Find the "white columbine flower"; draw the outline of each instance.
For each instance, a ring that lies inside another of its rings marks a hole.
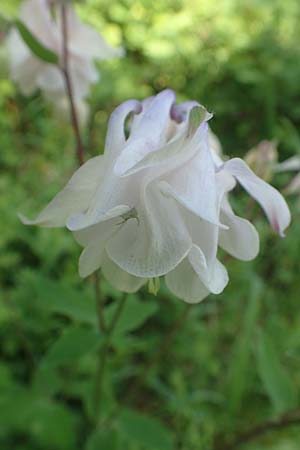
[[[223,162],[217,154],[211,150],[208,137],[208,120],[212,117],[202,106],[193,101],[175,105],[175,94],[170,90],[165,90],[154,97],[150,97],[141,103],[135,100],[126,101],[114,111],[109,122],[104,154],[88,161],[74,174],[66,186],[39,215],[35,221],[23,220],[28,224],[37,224],[50,227],[65,226],[73,232],[76,239],[84,248],[79,261],[79,272],[82,277],[86,277],[100,267],[108,281],[118,289],[129,292],[137,291],[147,280],[165,275],[167,285],[174,294],[188,302],[197,303],[211,293],[220,294],[228,282],[227,270],[217,258],[218,245],[235,257],[244,260],[250,260],[257,255],[259,248],[258,232],[250,222],[235,215],[228,201],[228,193],[234,188],[237,181],[260,203],[275,230],[282,236],[290,221],[290,213],[285,201],[278,191],[255,175],[242,159],[236,158]],[[125,138],[124,123],[131,113],[131,124],[129,137]]]
[[[68,52],[69,68],[75,101],[79,104],[87,97],[91,84],[98,81],[99,75],[94,63],[94,59],[108,59],[120,55],[122,51],[110,47],[99,34],[90,27],[81,23],[72,6],[66,5],[67,16]],[[22,92],[27,96],[39,87],[49,99],[61,103],[65,90],[64,80],[61,72],[57,66],[44,62],[35,56],[23,41],[17,30],[13,29],[9,35],[7,41],[10,54],[12,79],[18,84]],[[54,52],[62,64],[63,56],[63,45],[61,21],[59,2],[52,2],[51,9],[49,0],[25,0],[21,7],[20,19],[43,45]]]

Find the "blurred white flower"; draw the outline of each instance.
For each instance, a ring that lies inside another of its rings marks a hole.
[[[269,182],[272,178],[275,170],[278,157],[277,145],[275,141],[263,140],[250,150],[249,150],[245,156],[245,161],[256,174],[258,176]]]
[[[258,232],[250,222],[235,215],[228,201],[228,194],[235,186],[237,181],[260,203],[275,230],[281,235],[290,222],[290,213],[285,201],[279,192],[254,174],[242,159],[236,158],[224,162],[209,146],[208,121],[212,116],[202,106],[193,101],[175,105],[175,94],[169,89],[142,102],[131,100],[124,103],[113,112],[109,122],[104,154],[88,161],[76,172],[66,186],[33,221],[22,218],[25,223],[54,227],[66,225],[84,249],[79,260],[80,275],[86,277],[101,266],[104,275],[112,285],[123,291],[134,292],[148,280],[165,275],[167,285],[174,294],[188,302],[195,303],[200,301],[210,293],[220,294],[228,282],[228,275],[225,267],[217,258],[218,245],[240,260],[250,260],[257,255],[259,248]],[[132,117],[129,137],[125,138],[124,125],[130,113]]]
[[[277,172],[298,171],[300,171],[300,161],[300,157],[296,155],[290,158],[283,162],[276,165],[275,170]],[[287,194],[299,194],[300,192],[300,172],[291,180],[291,181],[287,186],[284,191]]]
[[[122,55],[122,50],[110,47],[98,33],[89,26],[82,24],[76,14],[71,4],[66,4],[66,19],[68,39],[68,52],[69,68],[75,101],[78,105],[86,98],[89,92],[90,85],[98,81],[99,75],[94,63],[95,59],[107,59]],[[7,39],[10,55],[11,77],[18,84],[23,94],[27,95],[32,93],[35,89],[40,88],[47,98],[55,102],[60,101],[65,91],[64,79],[59,67],[45,62],[37,58],[26,45],[16,29],[12,29]],[[47,0],[25,0],[21,6],[20,19],[37,39],[46,47],[54,52],[58,57],[61,65],[63,60],[63,44],[61,18],[59,2],[52,2],[52,8]]]

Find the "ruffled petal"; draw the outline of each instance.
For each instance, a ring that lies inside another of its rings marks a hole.
[[[188,259],[186,257],[176,268],[167,274],[165,278],[167,287],[174,295],[183,300],[189,303],[195,304],[200,302],[210,294],[209,290],[205,286],[201,281],[196,273],[193,269]]]
[[[148,187],[145,199],[142,204],[137,207],[137,219],[127,220],[114,237],[108,244],[107,251],[110,258],[125,271],[139,277],[151,278],[160,276],[165,274],[174,268],[187,254],[191,246],[191,239],[177,207],[175,203],[163,197],[156,186],[152,185]]]
[[[235,215],[226,199],[221,210],[221,221],[228,226],[228,230],[220,230],[219,237],[219,245],[227,252],[238,259],[245,261],[253,260],[257,255],[259,251],[259,236],[256,229],[249,221]]]
[[[229,279],[227,271],[224,265],[216,258],[214,260],[208,267],[205,256],[200,247],[193,245],[188,255],[188,259],[191,265],[201,281],[210,292],[216,294],[220,294],[224,289],[228,283]]]
[[[238,158],[234,158],[224,164],[223,169],[231,173],[248,192],[251,196],[257,200],[265,212],[274,230],[278,232],[282,236],[284,236],[284,231],[290,223],[291,218],[289,209],[286,202],[281,194],[273,187],[258,177],[252,172],[244,161]]]
[[[103,174],[103,156],[99,156],[89,160],[77,170],[65,187],[61,192],[57,194],[54,198],[38,216],[35,220],[30,220],[23,216],[20,217],[24,224],[29,225],[41,225],[47,227],[57,227],[64,226],[69,218],[75,214],[84,211],[87,207],[92,196]]]
[[[171,107],[175,100],[175,95],[173,91],[169,90],[165,90],[153,98],[146,111],[144,111],[138,127],[134,133],[133,129],[126,144],[116,162],[114,168],[114,173],[119,176],[126,174],[131,169],[134,167],[149,154],[165,143],[166,130],[170,121],[171,121],[170,114]]]
[[[115,288],[123,292],[129,293],[133,293],[137,291],[146,283],[146,279],[144,278],[135,277],[122,269],[111,260],[106,254],[103,261],[102,268],[102,272],[107,281]]]
[[[134,100],[128,100],[115,109],[111,115],[109,120],[107,133],[105,145],[105,154],[111,159],[117,156],[124,146],[126,142],[125,131],[125,121],[129,114],[132,113],[138,116],[140,115],[142,110],[142,105],[140,101]]]
[[[214,224],[219,225],[218,203],[216,185],[215,166],[209,149],[206,135],[203,139],[198,153],[193,159],[183,166],[166,177],[166,181],[160,183],[161,190],[166,195],[172,197],[190,211],[202,218]]]
[[[207,122],[212,116],[201,106],[197,107],[193,107],[189,112],[187,121],[177,126],[180,127],[179,132],[175,133],[173,138],[164,145],[157,149],[145,153],[143,157],[137,161],[134,165],[126,163],[121,169],[119,165],[113,169],[120,176],[126,176],[126,177],[145,169],[155,169],[155,177],[158,177],[165,173],[169,172],[181,166],[191,159],[197,152],[201,143],[205,137],[207,132]]]

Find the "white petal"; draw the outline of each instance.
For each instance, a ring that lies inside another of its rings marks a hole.
[[[52,20],[47,0],[27,0],[22,3],[20,14],[20,18],[26,25],[38,40],[45,46],[55,51],[59,49],[59,42],[58,31],[53,20]]]
[[[298,156],[294,156],[290,158],[281,163],[277,164],[274,169],[277,172],[294,171],[300,170],[300,157]]]
[[[181,299],[189,303],[198,303],[208,296],[210,293],[209,291],[200,280],[197,274],[193,269],[190,263],[186,257],[177,267],[166,275],[166,284],[169,290],[175,295]]]
[[[228,230],[220,230],[219,237],[219,245],[226,251],[233,256],[241,260],[248,261],[254,259],[257,255],[259,251],[259,236],[256,229],[249,221],[235,215],[226,200],[221,210],[221,221],[228,226]]]
[[[124,54],[123,50],[119,48],[114,48],[109,45],[100,34],[91,27],[82,23],[76,14],[73,7],[69,6],[67,10],[67,21],[69,33],[69,46],[71,53],[79,55],[84,55],[89,58],[98,59],[108,59],[121,56]]]
[[[137,291],[145,284],[146,280],[145,278],[136,277],[128,273],[122,269],[111,260],[106,253],[102,266],[102,272],[107,281],[116,289],[120,290],[120,291],[129,293],[133,293]]]
[[[149,278],[160,276],[168,272],[176,266],[185,256],[189,250],[191,245],[191,240],[181,216],[176,205],[173,201],[162,196],[157,188],[153,185],[148,188],[144,204],[137,206],[138,219],[127,220],[114,237],[109,243],[107,249],[108,254],[121,268],[135,276]]]
[[[95,215],[91,216],[84,213],[77,214],[70,217],[66,224],[67,228],[72,231],[79,231],[95,225],[117,217],[121,221],[120,215],[121,216],[129,212],[130,211],[130,207],[126,205],[119,205],[107,211],[98,211],[98,215],[96,210]]]
[[[107,133],[105,145],[105,154],[111,159],[116,156],[121,150],[124,146],[126,142],[125,131],[125,121],[129,114],[132,113],[138,116],[140,115],[142,109],[142,105],[139,101],[135,100],[128,100],[115,109],[111,115],[109,120]]]
[[[165,90],[153,98],[153,99],[142,116],[139,125],[136,129],[136,131],[132,130],[129,138],[119,157],[118,158],[114,167],[114,173],[119,176],[126,174],[131,169],[144,159],[147,155],[166,143],[166,131],[171,120],[170,115],[171,107],[175,100],[175,94],[170,90]]]
[[[206,261],[204,254],[200,248],[194,244],[188,255],[188,259],[199,278],[209,291],[215,294],[219,294],[223,291],[229,280],[227,271],[223,264],[216,258],[208,267]]]
[[[90,275],[99,268],[102,264],[105,255],[105,251],[106,239],[100,238],[96,240],[89,243],[87,247],[85,247],[79,258],[79,275],[84,278]]]
[[[214,224],[219,225],[218,208],[218,203],[216,185],[215,166],[209,149],[206,135],[203,139],[198,153],[193,159],[183,166],[166,177],[166,181],[160,183],[161,190],[164,194],[172,197],[193,213],[206,220]]]
[[[127,168],[131,165],[128,160],[124,162],[124,167],[117,166],[116,172],[121,176],[128,176],[147,168],[155,169],[155,176],[158,177],[163,174],[171,171],[181,166],[191,159],[197,152],[202,142],[206,135],[208,126],[206,121],[211,117],[203,107],[199,106],[200,111],[196,118],[198,120],[204,120],[200,123],[191,117],[191,111],[186,122],[177,126],[180,126],[180,132],[175,134],[174,138],[172,139],[164,145],[147,153],[143,158],[130,168]]]
[[[84,211],[88,206],[90,200],[103,174],[103,156],[99,156],[89,160],[77,170],[65,187],[61,192],[57,194],[54,198],[38,216],[35,220],[29,220],[22,216],[21,219],[26,225],[42,225],[48,227],[57,227],[64,226],[69,217],[77,213]]]
[[[234,158],[224,164],[223,168],[232,174],[249,193],[253,197],[255,198],[264,210],[273,228],[282,236],[284,236],[284,231],[290,222],[290,211],[282,195],[273,187],[258,177],[252,172],[244,161],[238,158]]]
[[[6,41],[8,47],[10,58],[10,71],[13,81],[17,83],[21,91],[25,95],[31,95],[37,87],[37,77],[43,66],[42,62],[33,56],[21,38],[16,30],[12,30],[9,34]]]

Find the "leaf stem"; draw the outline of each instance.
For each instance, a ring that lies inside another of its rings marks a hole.
[[[96,305],[98,321],[98,327],[101,332],[105,333],[106,329],[106,326],[104,314],[104,301],[100,288],[100,280],[99,271],[96,271],[94,275],[95,294],[96,300]]]
[[[129,389],[126,396],[125,395],[126,400],[133,399],[137,396],[138,392],[146,378],[151,368],[157,364],[164,355],[166,351],[170,348],[170,345],[178,331],[180,330],[191,310],[192,306],[191,304],[186,304],[179,316],[174,322],[171,326],[164,338],[159,348],[159,349],[144,367],[142,371],[134,382]]]
[[[293,425],[300,425],[300,410],[295,410],[285,414],[277,419],[267,421],[261,424],[255,426],[244,432],[238,433],[235,435],[231,441],[227,442],[223,440],[219,439],[214,448],[214,450],[233,450],[249,442],[259,438],[270,431],[283,429]]]
[[[76,143],[76,155],[80,166],[84,163],[84,149],[81,137],[80,130],[79,121],[75,103],[72,83],[69,68],[68,36],[67,15],[66,9],[66,5],[61,5],[62,31],[63,55],[61,66],[62,73],[64,78],[67,95],[69,103],[71,122]]]
[[[95,418],[97,422],[100,409],[102,397],[102,388],[105,371],[107,360],[108,355],[111,342],[111,338],[124,307],[127,296],[123,295],[110,323],[106,328],[105,341],[99,352],[98,366],[97,367],[96,374],[95,391],[94,400]]]

